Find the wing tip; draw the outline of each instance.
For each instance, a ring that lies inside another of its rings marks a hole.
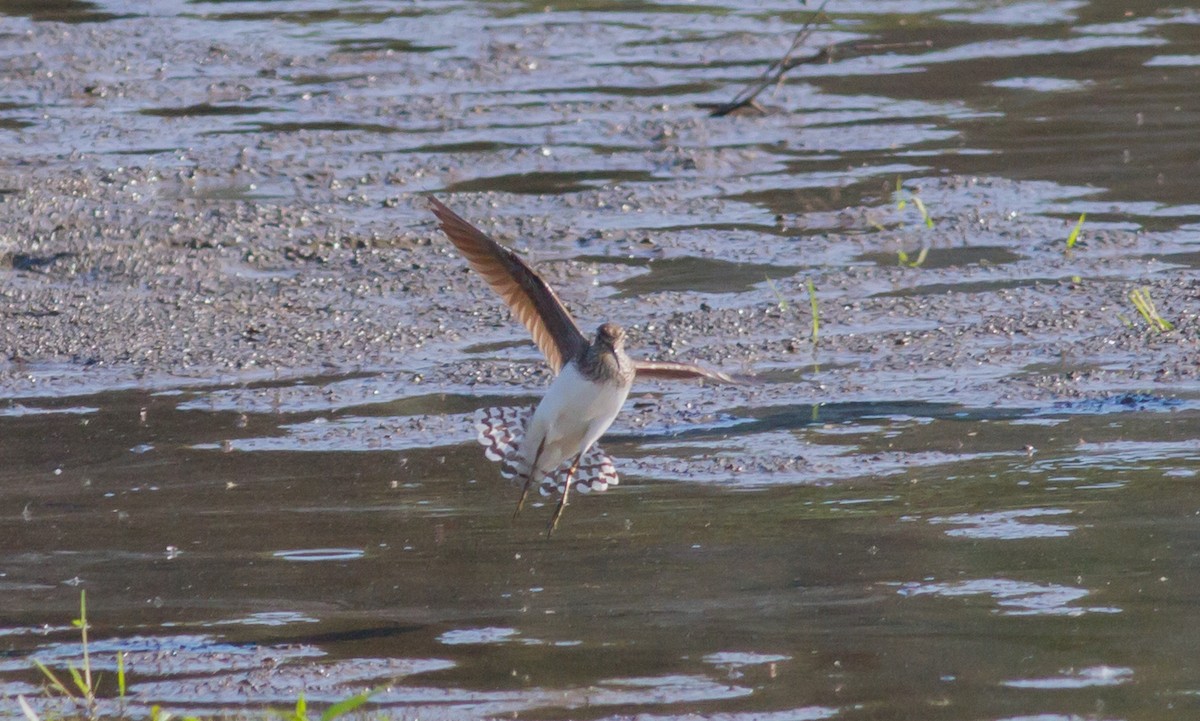
[[[706,368],[697,364],[684,362],[670,361],[638,360],[636,364],[637,375],[646,379],[671,380],[696,380],[719,383],[737,385],[756,383],[756,377],[742,374],[734,375],[720,371]]]
[[[440,230],[448,236],[451,240],[455,241],[456,230],[464,227],[474,229],[469,223],[434,196],[426,196],[430,210],[438,220]]]

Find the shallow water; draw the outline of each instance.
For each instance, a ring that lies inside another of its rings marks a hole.
[[[0,1],[6,98],[0,99],[0,129],[24,164],[3,170],[4,198],[26,188],[28,169],[81,169],[122,187],[121,203],[97,208],[96,225],[132,226],[164,207],[305,209],[335,242],[276,256],[242,238],[211,267],[295,324],[329,332],[320,348],[282,368],[269,351],[236,368],[139,364],[140,335],[114,353],[44,359],[22,348],[5,355],[0,424],[0,700],[15,715],[14,695],[38,693],[34,659],[59,668],[78,660],[78,591],[87,589],[96,664],[110,676],[116,651],[128,653],[130,707],[219,713],[293,703],[300,692],[318,706],[373,688],[372,707],[411,718],[1016,719],[1178,719],[1200,711],[1200,597],[1200,386],[1195,367],[1198,13],[1185,2],[836,2],[811,43],[870,42],[878,48],[795,71],[762,101],[777,111],[763,118],[706,119],[694,104],[726,100],[784,50],[808,10],[786,1],[733,10],[712,4],[561,2],[365,2],[25,3]],[[619,461],[620,487],[573,503],[551,542],[542,502],[511,521],[515,496],[472,439],[470,416],[479,407],[536,403],[546,378],[522,332],[430,266],[458,263],[445,252],[344,260],[339,244],[429,222],[408,194],[437,190],[532,254],[586,306],[627,314],[637,339],[660,354],[697,352],[763,380],[747,389],[639,388],[604,446]],[[12,253],[7,288],[90,299],[33,305],[5,319],[33,333],[82,303],[101,328],[107,307],[85,295],[109,273],[54,247],[55,224],[93,206],[66,190],[4,243],[35,234],[45,246]],[[1181,329],[1168,339],[1135,333],[1126,288],[1147,282]],[[370,327],[340,344],[341,312],[410,321],[421,342],[389,348]],[[318,302],[319,316],[292,305],[291,285],[315,276],[357,295]],[[408,273],[409,263],[420,299],[374,295],[364,276]],[[806,280],[822,289],[822,341],[809,350]],[[245,346],[283,333],[237,320],[220,330]],[[1082,211],[1089,231],[1075,257],[1059,247]],[[914,194],[937,221],[927,233]],[[186,217],[160,226],[187,235]]]
[[[647,477],[574,505],[553,542],[541,538],[544,507],[509,522],[513,497],[470,442],[427,441],[409,451],[368,450],[379,431],[361,430],[362,447],[338,452],[298,440],[259,451],[228,450],[223,441],[280,433],[316,415],[333,422],[386,420],[374,404],[332,410],[200,410],[209,391],[186,390],[179,394],[128,392],[22,404],[4,416],[4,506],[25,511],[4,516],[5,691],[29,691],[28,658],[60,663],[79,654],[70,619],[78,588],[88,589],[98,665],[109,669],[113,650],[128,650],[134,705],[153,701],[189,707],[287,703],[302,689],[314,701],[334,701],[362,685],[384,685],[375,700],[412,715],[462,717],[514,712],[596,719],[633,712],[732,714],[734,718],[1014,717],[1014,712],[1167,718],[1195,705],[1196,680],[1184,661],[1196,646],[1196,460],[1200,413],[1193,404],[1141,399],[1006,412],[920,405],[768,411],[742,435],[780,443],[784,438],[877,471],[868,478],[848,470],[817,484],[802,476],[756,486],[753,473],[673,482]],[[621,436],[608,446],[619,455],[667,453],[708,440],[702,434],[662,439]]]

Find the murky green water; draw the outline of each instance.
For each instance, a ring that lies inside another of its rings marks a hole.
[[[300,441],[254,452],[222,450],[224,441],[278,435],[313,419],[374,424],[383,408],[356,404],[330,412],[204,411],[206,391],[175,394],[129,392],[12,406],[4,418],[4,507],[4,515],[5,679],[10,694],[32,680],[26,658],[55,661],[78,653],[68,621],[79,586],[89,590],[100,650],[128,649],[137,700],[196,705],[287,703],[302,688],[313,700],[335,700],[356,682],[387,683],[376,699],[414,716],[473,716],[518,711],[544,716],[601,718],[629,712],[775,714],[788,718],[1010,718],[1024,713],[1169,719],[1195,710],[1195,676],[1188,660],[1197,644],[1197,437],[1200,415],[1193,405],[1129,398],[1122,403],[1004,412],[923,405],[824,407],[815,412],[776,409],[746,433],[766,443],[801,439],[819,453],[856,456],[887,467],[879,475],[755,485],[753,472],[706,483],[639,480],[600,498],[579,501],[553,542],[542,540],[537,508],[510,524],[513,495],[470,443],[437,443],[406,451],[311,451]],[[663,452],[685,439],[627,438],[608,445],[621,455]],[[1031,437],[1041,439],[1029,452],[1011,450]],[[315,678],[304,663],[316,660],[327,670]]]
[[[887,366],[888,348],[859,348],[881,328],[938,329],[936,318],[868,317],[855,306],[869,298],[963,298],[958,315],[986,314],[976,297],[1053,284],[1077,274],[1128,283],[1166,274],[1194,283],[1200,14],[1186,2],[830,2],[837,23],[813,42],[860,40],[888,47],[796,71],[764,101],[782,112],[752,121],[705,119],[693,104],[725,100],[783,50],[808,11],[793,2],[738,4],[419,2],[56,3],[37,7],[0,0],[0,32],[12,42],[58,21],[64,44],[75,34],[129,34],[131,62],[92,66],[53,103],[20,85],[0,101],[0,130],[27,154],[69,163],[80,147],[117,163],[202,171],[159,197],[274,204],[307,203],[331,186],[361,224],[417,223],[385,202],[410,191],[500,192],[508,220],[545,213],[542,195],[562,196],[557,235],[536,250],[601,265],[580,294],[636,315],[636,306],[804,309],[803,272],[834,269],[849,281],[822,284],[835,351],[782,352],[757,368],[768,390],[657,389],[636,395],[604,447],[620,461],[621,487],[573,504],[553,541],[544,540],[545,506],[510,520],[515,496],[473,441],[468,418],[480,406],[534,403],[543,386],[437,381],[431,366],[533,361],[515,326],[464,339],[447,312],[447,339],[398,353],[390,367],[242,382],[32,362],[22,381],[0,393],[0,701],[13,716],[15,695],[38,693],[32,659],[60,667],[80,654],[71,619],[86,588],[98,666],[111,673],[114,652],[127,651],[133,712],[151,705],[213,713],[292,704],[300,691],[317,706],[374,687],[373,706],[406,718],[1019,719],[1181,719],[1200,713],[1200,384],[1130,381],[1097,372],[1154,363],[1134,354],[1027,353],[988,331],[957,341],[946,354],[996,353],[996,359],[950,373],[930,362]],[[921,224],[891,196],[898,176],[941,216],[978,211],[979,222],[942,227],[920,271],[899,284],[853,273],[896,264],[896,248],[931,244],[906,235],[884,246],[818,240],[823,233]],[[1138,247],[1093,245],[1087,269],[1047,267],[1038,247],[1083,211],[1098,228],[1162,233]],[[1009,380],[1078,375],[1086,393],[1005,395]],[[305,178],[286,163],[249,172],[235,158],[304,158]],[[34,283],[38,258],[14,258],[7,282]],[[1022,231],[994,227],[992,215],[1030,216]],[[203,58],[173,54],[171,41],[213,47]],[[0,50],[14,78],[32,59]],[[981,178],[980,184],[938,185],[948,175]],[[244,269],[256,283],[291,276]],[[606,233],[635,234],[614,253]],[[208,182],[206,162],[235,169]]]

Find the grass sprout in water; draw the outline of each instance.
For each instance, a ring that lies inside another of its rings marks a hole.
[[[101,718],[99,706],[101,676],[92,673],[87,620],[86,591],[80,591],[80,617],[73,620],[72,625],[80,630],[83,664],[78,668],[72,664],[67,664],[70,680],[70,685],[43,663],[34,658],[33,663],[46,679],[45,693],[49,697],[56,697],[69,700],[80,714],[79,718],[95,721]],[[299,694],[294,708],[287,712],[267,711],[261,714],[262,718],[282,719],[286,721],[331,721],[359,709],[381,690],[377,688],[354,695],[332,704],[317,716],[310,716],[304,693]],[[117,697],[121,702],[118,718],[130,718],[124,705],[127,689],[124,652],[117,652],[116,657]],[[43,718],[23,696],[17,696],[18,705],[26,721],[44,721],[75,718],[69,715],[59,715]],[[158,705],[152,705],[149,714],[150,721],[200,721],[199,717],[191,715],[179,716],[164,710]]]
[[[366,703],[378,690],[373,690],[355,695],[333,704],[318,716],[310,716],[306,700],[303,693],[299,694],[294,708],[288,712],[270,711],[263,713],[262,718],[283,721],[331,721],[354,711]],[[157,705],[152,707],[150,715],[150,721],[172,721],[177,718],[174,714],[163,710]],[[178,717],[180,721],[201,721],[200,717],[192,716]]]
[[[333,704],[318,717],[320,721],[330,721],[353,711],[366,703],[375,691],[358,694]],[[298,698],[294,711],[281,717],[286,721],[312,721],[308,714],[307,705],[303,694],[301,693]]]
[[[1073,249],[1077,242],[1086,218],[1086,213],[1081,213],[1077,222],[1068,236],[1066,243],[1067,252]]]
[[[764,276],[768,287],[775,297],[781,313],[787,313],[789,309],[789,303],[779,290],[777,286],[771,278]]]
[[[1151,328],[1161,333],[1172,330],[1174,326],[1159,314],[1150,296],[1149,289],[1145,287],[1140,287],[1129,292],[1129,299]]]
[[[73,688],[62,680],[46,665],[36,659],[32,661],[48,682],[47,693],[71,700],[90,719],[98,718],[98,694],[100,686],[100,676],[92,673],[90,658],[86,601],[86,590],[80,590],[80,616],[72,621],[73,626],[80,630],[83,662],[80,669],[69,663],[67,667]],[[123,653],[116,653],[118,697],[124,701],[126,690],[126,683]],[[40,721],[40,718],[23,697],[18,697],[18,701],[25,716],[31,721]]]
[[[820,322],[819,319],[819,313],[818,302],[814,285],[810,278],[806,282],[810,303],[812,326],[811,340],[814,350],[818,343]]]
[[[811,336],[810,341],[815,351],[818,342],[820,328],[819,307],[814,284],[811,279],[807,279],[805,283],[809,299],[811,318]],[[778,289],[777,285],[768,277],[766,281],[769,288],[775,296],[781,313],[788,313],[791,305]],[[922,263],[926,251],[922,251],[921,257]]]
[[[927,257],[929,250],[929,246],[923,246],[915,258],[910,259],[909,254],[902,249],[897,251],[898,255],[898,262],[901,267],[918,268],[924,263]]]
[[[918,195],[904,188],[902,179],[898,176],[896,180],[896,187],[895,194],[897,198],[897,210],[904,210],[910,202],[914,205],[921,214],[922,220],[926,227],[932,229],[934,226],[934,222],[925,205]]]

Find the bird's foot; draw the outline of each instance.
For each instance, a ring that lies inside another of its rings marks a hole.
[[[528,495],[529,489],[532,482],[532,477],[526,480],[512,517],[514,522],[523,509],[524,504]]]
[[[547,538],[548,540],[556,529],[564,509],[567,504],[566,499],[566,495],[565,493],[557,505],[547,528]]]
[[[573,476],[578,464],[578,456],[574,465],[572,465],[567,476],[563,491],[547,529],[547,538],[549,539],[556,528],[565,508],[568,504],[568,498],[572,484]]]

